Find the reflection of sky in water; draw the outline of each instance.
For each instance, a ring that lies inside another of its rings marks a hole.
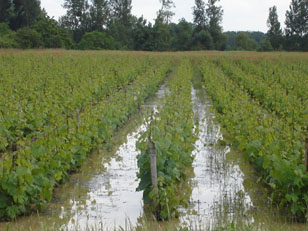
[[[133,225],[137,224],[137,219],[143,214],[143,209],[142,192],[136,192],[139,183],[136,176],[138,170],[136,157],[139,153],[136,149],[136,144],[141,132],[146,131],[146,124],[144,123],[133,132],[127,135],[126,142],[119,147],[114,157],[108,162],[102,159],[102,164],[106,170],[102,173],[95,175],[82,186],[89,190],[85,198],[81,198],[70,201],[71,205],[71,210],[66,214],[65,210],[63,207],[60,217],[71,216],[69,223],[61,227],[64,229],[74,230],[78,228],[83,230],[87,227],[101,227],[101,224],[106,229],[112,229],[116,226],[129,227],[132,225],[125,223],[129,222]],[[157,114],[159,102],[153,101],[142,106],[145,108],[152,108]],[[157,99],[163,98],[166,88],[165,83],[156,94]]]
[[[123,135],[115,138],[116,144],[121,144],[115,153],[111,152],[94,158],[89,158],[90,164],[85,163],[82,173],[72,175],[71,180],[56,190],[55,199],[44,213],[31,217],[20,217],[16,222],[11,230],[49,230],[46,224],[50,224],[51,231],[63,223],[62,230],[86,230],[86,226],[91,230],[114,230],[113,228],[120,225],[126,230],[137,224],[137,220],[143,212],[142,192],[134,191],[138,185],[136,176],[137,168],[136,158],[137,152],[135,146],[140,131],[146,130],[146,123],[142,124],[139,120],[129,122],[127,127],[123,129]],[[182,210],[187,214],[180,217],[181,224],[197,230],[213,230],[216,225],[224,225],[229,222],[250,223],[261,218],[261,222],[269,225],[269,230],[277,230],[271,226],[276,217],[268,210],[263,202],[258,206],[261,210],[251,213],[253,205],[251,199],[243,187],[244,176],[238,165],[226,159],[230,148],[218,145],[218,140],[222,138],[219,126],[214,123],[214,115],[210,111],[210,101],[202,91],[192,89],[192,98],[197,119],[199,123],[199,136],[194,153],[195,159],[193,164],[195,176],[192,180],[194,186],[191,198],[191,205],[189,210]],[[142,106],[143,110],[152,109],[157,113],[159,101],[155,100]],[[284,230],[306,230],[305,224],[301,225],[288,224]],[[163,85],[156,95],[156,99],[163,97],[167,86]],[[0,230],[5,230],[5,224],[0,224]],[[253,195],[254,203],[257,196]],[[132,224],[126,224],[129,220]]]
[[[90,163],[83,166],[83,171],[71,177],[71,181],[59,188],[54,202],[46,212],[45,216],[39,219],[51,219],[51,223],[61,225],[62,230],[84,230],[88,228],[96,230],[113,230],[116,225],[127,229],[139,223],[138,219],[143,213],[142,192],[135,192],[138,184],[136,173],[138,171],[136,157],[138,153],[135,146],[140,132],[146,130],[146,122],[129,121],[128,130],[123,129],[124,133],[114,140],[119,145],[114,153],[104,153],[101,157],[89,158]],[[226,155],[231,149],[216,144],[222,137],[219,127],[214,122],[213,115],[210,111],[210,102],[201,91],[192,89],[192,97],[194,104],[194,109],[199,125],[199,138],[195,145],[195,160],[193,164],[195,176],[192,180],[194,186],[191,198],[191,205],[189,210],[182,210],[189,215],[184,215],[180,218],[181,224],[190,227],[201,224],[210,230],[217,224],[224,224],[233,220],[238,216],[238,221],[252,222],[251,217],[245,221],[245,214],[252,205],[250,198],[244,190],[243,183],[243,175],[238,165],[230,163],[230,160],[226,160]],[[159,100],[154,100],[142,106],[143,112],[153,108],[158,111]],[[159,99],[163,97],[166,86],[163,86],[156,95]]]
[[[252,203],[248,194],[244,192],[243,181],[243,174],[238,165],[231,165],[226,159],[226,154],[230,151],[229,147],[222,147],[217,144],[218,140],[222,138],[219,126],[213,122],[213,115],[209,110],[210,105],[208,100],[203,98],[196,90],[192,89],[192,99],[194,103],[194,109],[199,125],[199,138],[195,145],[196,149],[194,150],[195,160],[193,164],[194,168],[195,176],[193,180],[194,187],[192,192],[190,212],[180,218],[182,224],[187,223],[190,227],[194,222],[198,221],[206,225],[214,225],[218,222],[228,221],[232,221],[236,215],[243,215]],[[84,186],[88,188],[87,196],[71,202],[72,208],[70,212],[71,218],[66,227],[73,230],[77,227],[83,229],[88,226],[93,227],[100,227],[100,222],[102,222],[104,228],[112,229],[116,226],[128,227],[125,222],[129,221],[133,227],[143,212],[142,192],[135,192],[138,185],[138,181],[136,181],[136,174],[138,170],[136,160],[138,153],[136,149],[136,143],[140,133],[146,129],[146,125],[144,124],[137,128],[137,130],[127,136],[127,141],[118,148],[115,156],[107,164],[103,159],[102,163],[107,171],[93,176]],[[142,106],[152,108],[157,112],[157,102],[153,102]],[[165,85],[157,94],[160,99],[163,96]],[[63,210],[61,216],[64,217],[65,211]]]
[[[95,176],[88,182],[89,192],[86,201],[72,201],[72,210],[76,212],[74,216],[70,221],[67,227],[74,228],[77,221],[81,228],[85,228],[84,225],[88,224],[91,228],[97,221],[102,222],[105,227],[111,228],[120,225],[124,226],[128,217],[131,222],[135,223],[137,219],[142,213],[143,204],[142,203],[142,192],[136,192],[139,183],[136,179],[137,168],[136,157],[138,153],[135,147],[135,144],[138,139],[138,134],[147,128],[143,125],[135,132],[128,135],[126,143],[120,146],[117,152],[116,156],[121,157],[116,159],[114,158],[108,163],[102,163],[107,170],[106,172]],[[82,206],[79,206],[78,203],[86,203]]]
[[[204,92],[198,92],[192,88],[192,99],[194,103],[194,111],[199,122],[199,138],[195,145],[196,149],[194,151],[195,159],[193,164],[195,176],[193,180],[194,186],[191,199],[191,210],[190,215],[183,215],[181,218],[182,223],[186,223],[190,226],[194,222],[198,221],[205,225],[213,225],[217,222],[227,221],[231,222],[235,219],[237,215],[242,215],[253,205],[248,194],[244,192],[243,180],[243,174],[238,165],[231,165],[226,159],[226,154],[230,151],[230,147],[223,147],[218,144],[218,140],[222,139],[222,135],[219,126],[213,122],[214,116],[209,110],[210,107],[209,100],[205,100]],[[250,222],[254,219],[251,219],[247,222]],[[203,93],[203,95],[198,95]]]

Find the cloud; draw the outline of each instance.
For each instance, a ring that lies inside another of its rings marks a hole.
[[[267,21],[269,10],[269,8],[275,5],[277,6],[278,14],[280,22],[283,27],[285,19],[285,13],[290,3],[290,0],[228,0],[222,0],[221,4],[224,10],[224,17],[223,24],[224,30],[257,30],[265,32],[267,31],[266,21]]]
[[[41,7],[45,9],[50,17],[55,17],[53,18],[57,19],[61,16],[65,15],[66,11],[62,6],[64,2],[63,0],[41,0]]]

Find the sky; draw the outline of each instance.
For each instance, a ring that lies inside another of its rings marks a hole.
[[[267,27],[266,23],[268,16],[269,8],[275,5],[277,6],[278,14],[280,23],[284,28],[285,14],[289,7],[291,0],[222,0],[218,3],[223,7],[224,13],[222,26],[223,26],[224,31],[258,31],[267,32]],[[160,6],[159,0],[132,0],[133,9],[132,10],[132,14],[139,16],[143,15],[147,20],[153,22],[153,21]],[[176,13],[172,21],[177,23],[181,18],[185,18],[188,22],[193,20],[192,12],[192,8],[194,5],[194,0],[174,0],[176,7],[172,10]],[[41,0],[41,5],[47,12],[50,17],[54,17],[56,19],[66,13],[66,11],[62,6],[65,0]]]

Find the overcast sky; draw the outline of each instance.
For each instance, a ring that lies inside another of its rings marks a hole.
[[[223,24],[222,24],[224,31],[240,31],[238,30],[260,31],[267,32],[266,20],[267,21],[269,7],[276,5],[278,10],[279,20],[284,28],[285,14],[286,10],[288,10],[291,0],[221,0],[219,4],[223,7],[224,11]],[[142,15],[151,22],[156,17],[156,13],[160,7],[159,0],[132,0],[133,7],[132,12],[135,16],[140,16]],[[174,10],[175,14],[173,21],[177,23],[179,19],[184,18],[189,21],[192,21],[192,8],[194,5],[194,0],[174,0],[176,7]],[[48,15],[56,19],[60,16],[64,15],[66,11],[62,7],[64,0],[41,0],[41,6],[47,11]]]

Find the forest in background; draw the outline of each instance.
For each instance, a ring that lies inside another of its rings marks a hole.
[[[132,14],[132,0],[65,0],[63,6],[66,10],[66,14],[57,20],[48,16],[47,12],[40,5],[40,0],[0,0],[0,48],[19,48],[23,49],[40,48],[91,49],[98,50],[102,49],[117,50],[169,51],[210,50],[247,50],[270,51],[276,50],[297,51],[308,51],[308,0],[292,0],[286,13],[285,28],[283,29],[278,19],[276,5],[270,8],[267,22],[268,30],[266,34],[261,32],[223,32],[222,24],[223,16],[223,9],[219,4],[219,0],[195,0],[195,4],[192,10],[193,22],[188,22],[183,18],[177,23],[172,22],[174,4],[172,0],[160,0],[161,7],[153,24],[142,17],[137,17]]]

